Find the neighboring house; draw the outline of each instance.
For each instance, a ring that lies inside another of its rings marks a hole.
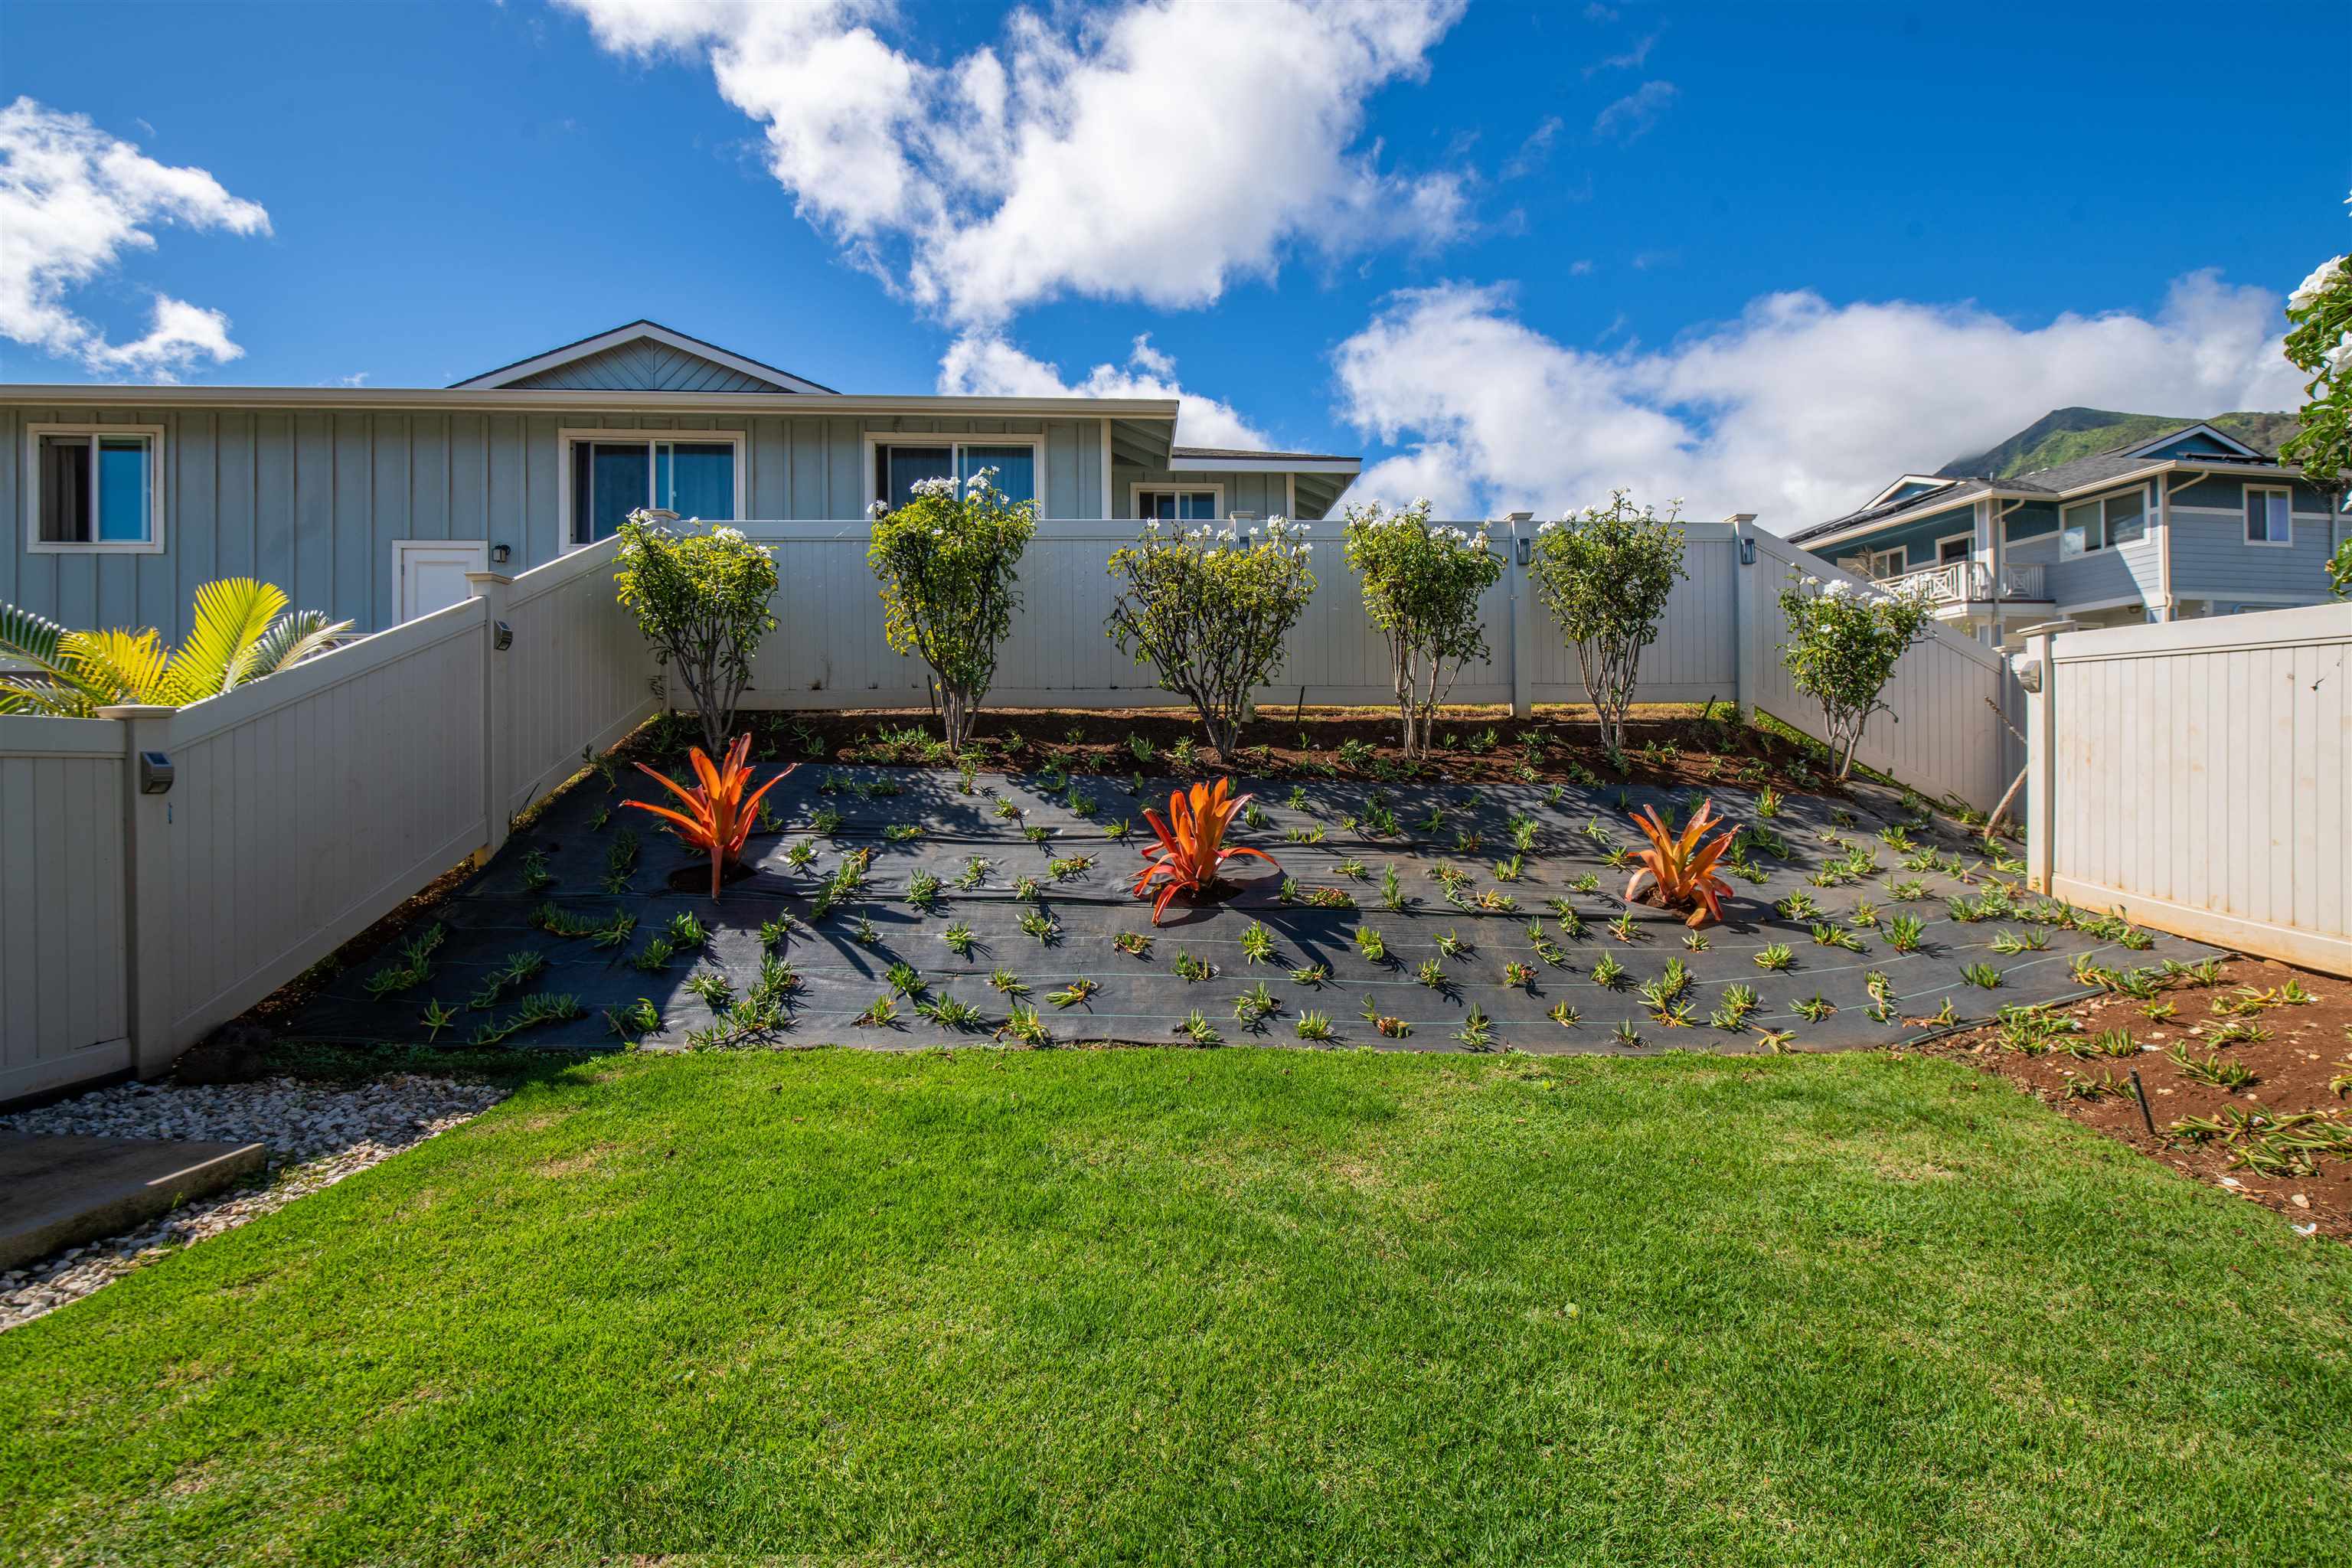
[[[0,552],[0,599],[74,626],[152,626],[176,639],[198,584],[248,574],[279,584],[296,603],[376,630],[464,597],[467,570],[520,572],[609,534],[632,509],[655,505],[703,520],[829,521],[862,530],[874,500],[902,500],[916,479],[995,467],[1000,487],[1051,521],[1326,514],[1360,471],[1357,458],[1179,446],[1176,399],[847,395],[642,320],[441,389],[0,384],[0,507],[15,523],[13,547]]]
[[[1793,532],[1790,541],[1874,579],[1915,578],[1933,587],[1942,618],[1995,645],[2011,642],[2021,626],[2063,617],[2094,627],[2322,603],[2330,596],[2323,563],[2352,528],[2292,466],[2208,424],[2187,425],[2054,466],[2003,477],[1904,475],[1855,512]]]

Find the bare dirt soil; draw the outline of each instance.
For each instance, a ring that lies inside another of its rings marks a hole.
[[[2310,1171],[2264,1171],[2247,1162],[2248,1149],[2260,1147],[2262,1125],[2308,1112],[2321,1119],[2304,1127],[2323,1130],[2352,1125],[2352,983],[2262,959],[2237,957],[2222,963],[2218,984],[2168,987],[2152,1005],[2171,1005],[2171,1016],[2151,1018],[2147,1001],[2113,994],[2059,1009],[2080,1024],[2083,1037],[2126,1029],[2139,1049],[2129,1056],[2078,1058],[2058,1048],[2026,1055],[2007,1044],[1998,1025],[1953,1035],[1917,1048],[1928,1054],[1958,1056],[2017,1083],[2066,1116],[2130,1145],[2199,1181],[2211,1183],[2341,1239],[2352,1240],[2352,1157],[2320,1155]],[[2212,1053],[2253,1071],[2253,1080],[2234,1091],[2190,1077],[2173,1053],[2184,1049],[2200,1065]],[[2196,1139],[2176,1125],[2190,1119],[2252,1120],[2244,1135]],[[2247,1006],[2250,992],[2278,998],[2291,982],[2312,1001],[2273,1005],[2250,1013],[2216,1013],[2214,1004]],[[2212,1037],[2233,1021],[2251,1025],[2265,1037],[2215,1045]],[[2127,1082],[2135,1069],[2147,1093],[2147,1117]],[[2124,1087],[2106,1090],[2110,1076]]]
[[[982,773],[1055,764],[1073,773],[1124,775],[1138,771],[1202,776],[1241,771],[1265,775],[1462,784],[1591,782],[1703,785],[1717,780],[1811,793],[1840,794],[1818,747],[1807,747],[1781,730],[1741,723],[1732,704],[1638,706],[1629,721],[1622,768],[1609,760],[1590,709],[1540,706],[1529,720],[1515,720],[1502,709],[1446,709],[1436,727],[1437,745],[1424,762],[1407,763],[1398,747],[1396,714],[1389,709],[1266,707],[1243,730],[1237,756],[1221,760],[1202,739],[1201,725],[1189,709],[1161,707],[1094,710],[991,709],[979,721],[971,751]],[[952,765],[933,715],[923,709],[746,713],[761,760]],[[654,726],[634,740],[649,752],[678,751],[697,737],[676,726]]]

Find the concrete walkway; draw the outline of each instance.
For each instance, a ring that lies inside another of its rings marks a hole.
[[[0,1269],[11,1268],[70,1246],[135,1227],[184,1202],[208,1195],[263,1169],[267,1154],[262,1143],[0,1134]]]

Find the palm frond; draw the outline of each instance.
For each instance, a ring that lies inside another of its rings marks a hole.
[[[68,629],[32,612],[0,604],[0,656],[36,668],[31,672],[18,672],[5,680],[9,692],[0,695],[0,711],[68,717],[90,717],[95,708],[111,700],[111,692],[87,680],[65,651],[71,634]]]
[[[188,635],[168,661],[168,679],[173,702],[192,703],[232,689],[248,678],[257,644],[287,605],[286,595],[278,587],[252,578],[239,577],[205,582],[195,590],[194,622]]]
[[[77,718],[94,717],[98,702],[78,686],[53,681],[45,676],[0,676],[0,715],[23,715]]]
[[[167,688],[167,661],[155,630],[149,628],[135,632],[120,629],[67,633],[60,640],[60,655],[82,689],[98,704],[175,703]]]
[[[0,604],[0,653],[18,661],[37,664],[53,674],[62,674],[59,643],[67,634],[66,628],[32,612]]]
[[[329,622],[325,611],[301,610],[280,615],[254,644],[247,668],[239,684],[279,673],[333,647],[354,624],[350,620]]]

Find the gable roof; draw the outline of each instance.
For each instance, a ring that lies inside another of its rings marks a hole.
[[[1885,504],[1892,500],[1906,500],[1929,490],[1941,490],[1957,481],[1952,478],[1937,475],[1905,474],[1878,492],[1861,510],[1864,510]]]
[[[453,389],[529,389],[828,394],[835,390],[646,320],[642,319],[453,384]]]
[[[2151,438],[2108,450],[2130,456],[2144,456],[2191,437],[2201,437],[2219,444],[2234,455],[2257,460],[2267,460],[2269,456],[2206,423],[2200,422],[2162,433]]]

